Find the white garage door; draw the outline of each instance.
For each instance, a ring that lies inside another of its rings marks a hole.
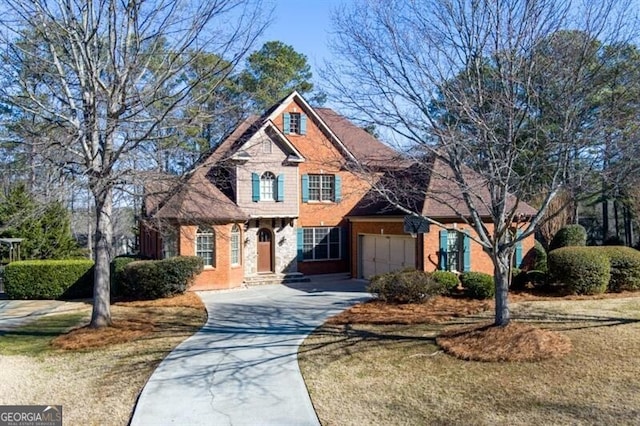
[[[375,235],[364,235],[360,237],[360,255],[361,277],[368,278],[375,275],[392,271],[415,267],[415,239],[410,237]]]

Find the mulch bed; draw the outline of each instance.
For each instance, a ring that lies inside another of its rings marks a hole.
[[[51,343],[53,348],[66,350],[80,350],[97,348],[139,340],[152,335],[163,328],[163,312],[172,315],[167,311],[176,308],[190,308],[199,310],[204,313],[205,308],[201,300],[195,293],[189,292],[181,295],[167,298],[145,301],[118,302],[113,305],[112,310],[113,322],[111,326],[95,329],[88,326],[79,327],[57,337]]]
[[[512,361],[538,361],[563,357],[572,351],[571,339],[560,333],[512,321],[508,326],[500,327],[489,324],[460,327],[444,331],[436,339],[437,344],[446,352],[460,359],[489,362]]]
[[[456,318],[476,314],[493,308],[494,302],[490,300],[476,300],[450,297],[436,296],[423,303],[415,304],[390,304],[374,300],[356,305],[329,319],[327,323],[334,325],[357,324],[407,324],[440,323]]]

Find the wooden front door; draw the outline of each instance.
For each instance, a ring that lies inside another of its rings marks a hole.
[[[272,234],[268,229],[259,229],[257,236],[258,240],[257,249],[257,255],[258,261],[257,272],[271,272],[273,271]]]

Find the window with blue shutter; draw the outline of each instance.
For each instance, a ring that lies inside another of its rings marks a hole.
[[[306,135],[307,131],[307,117],[305,114],[301,114],[300,117],[300,129],[299,134],[302,135]]]
[[[463,236],[463,272],[467,272],[471,271],[471,240],[469,234],[469,232],[465,230]]]
[[[283,116],[283,133],[288,134],[290,133],[290,114],[288,113],[284,113]]]
[[[515,245],[514,260],[514,267],[519,268],[521,264],[523,259],[522,246],[522,241],[518,241]],[[520,237],[523,231],[519,230],[517,232],[517,238],[521,238]]]
[[[306,204],[309,200],[309,176],[307,175],[302,175],[302,202]]]
[[[280,202],[284,201],[284,176],[285,175],[281,174],[277,176],[277,187],[276,202]]]
[[[297,261],[301,263],[304,259],[304,229],[302,228],[298,228],[297,231]]]
[[[439,235],[439,257],[438,270],[447,270],[447,259],[448,237],[448,230],[440,230]]]
[[[341,178],[339,175],[335,175],[334,180],[334,201],[336,202],[340,202],[342,198],[341,195]]]
[[[256,173],[252,173],[252,201],[257,203],[260,199],[260,176]]]

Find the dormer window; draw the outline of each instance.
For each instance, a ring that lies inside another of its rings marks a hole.
[[[306,130],[307,116],[301,113],[295,112],[290,113],[283,113],[283,132],[286,134],[291,134],[306,135]]]

